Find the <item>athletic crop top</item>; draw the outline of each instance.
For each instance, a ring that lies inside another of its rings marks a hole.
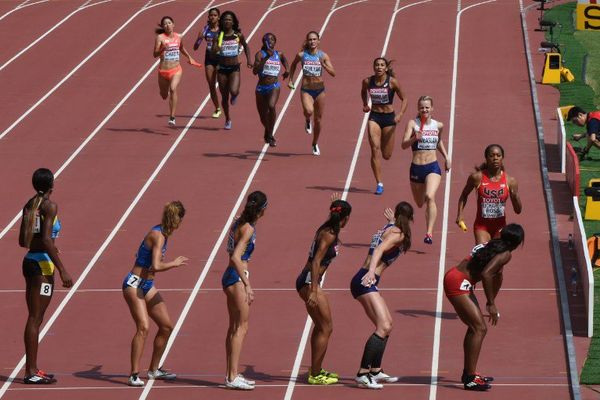
[[[383,235],[387,230],[396,225],[388,223],[381,229],[376,232],[373,236],[370,245],[368,254],[372,255],[376,247],[377,247],[382,243],[383,239]],[[397,246],[383,253],[380,260],[388,266],[390,265],[397,259],[401,252],[400,247]]]
[[[233,35],[226,36],[222,36],[222,41],[220,38],[219,41],[221,42],[219,55],[223,57],[237,57],[240,52],[240,40],[238,35],[234,33]],[[224,33],[220,32],[219,37]]]
[[[273,55],[267,59],[263,67],[262,71],[259,72],[259,75],[261,78],[267,76],[278,77],[281,69],[281,62],[279,54],[277,51],[274,51]],[[267,56],[267,53],[261,49],[261,55],[263,58]]]
[[[509,189],[504,171],[502,171],[500,179],[496,182],[492,181],[488,175],[487,171],[483,170],[481,183],[477,189],[478,198],[477,203],[477,217],[486,219],[505,218],[505,207],[506,201],[509,196]]]
[[[340,242],[336,239],[327,249],[321,261],[320,266],[327,268],[330,264],[333,259],[339,254],[338,247],[338,243]],[[313,241],[310,248],[309,253],[308,262],[312,262],[313,259],[317,250],[317,241],[318,231]]]
[[[304,49],[302,56],[302,67],[303,75],[307,77],[320,77],[322,74],[322,68],[321,59],[324,53],[320,50],[314,55],[305,50]]]
[[[147,248],[144,237],[138,249],[136,256],[135,264],[145,269],[149,269],[152,265],[152,248]],[[162,258],[166,254],[168,238],[166,238],[161,250]],[[151,231],[158,231],[162,233],[162,229],[160,225],[155,225],[157,226],[152,227]]]
[[[38,210],[35,216],[35,220],[34,224],[33,231],[34,236],[41,236],[41,228],[44,220],[44,216],[40,214]],[[56,215],[53,222],[51,234],[51,238],[56,239],[59,235],[60,231],[62,227],[60,221]]]
[[[162,57],[163,61],[179,62],[180,56],[180,50],[181,38],[179,34],[173,32],[173,37],[170,38],[164,34],[162,34],[165,40],[164,39],[165,46],[162,51]]]
[[[203,37],[206,42],[206,52],[209,53],[211,52],[213,45],[216,41],[220,32],[218,31],[220,30],[214,31],[213,32],[207,24],[204,29],[203,33]]]
[[[372,105],[391,105],[393,102],[394,91],[392,89],[390,83],[390,77],[388,74],[382,86],[377,86],[375,76],[371,76],[369,80],[369,94],[371,98]]]
[[[438,123],[436,120],[432,119],[421,128],[421,123],[420,118],[416,118],[415,121],[414,134],[417,134],[418,132],[422,132],[421,139],[413,143],[411,147],[412,151],[423,150],[436,150],[438,145],[439,139],[439,132]]]
[[[237,228],[238,224],[238,219],[233,224],[229,232],[226,251],[227,251],[229,255],[232,255],[237,243],[236,244],[235,237],[235,232]],[[246,261],[250,260],[252,254],[255,248],[256,231],[254,231],[241,257],[241,261]],[[253,227],[254,229],[254,225],[250,225]]]

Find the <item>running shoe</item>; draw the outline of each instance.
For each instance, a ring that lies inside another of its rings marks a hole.
[[[476,372],[475,375],[476,376],[482,379],[484,382],[489,383],[494,381],[494,377],[488,376],[484,376]],[[461,375],[461,380],[464,384],[468,379],[469,377],[470,376],[463,372],[462,377]]]
[[[277,146],[276,139],[272,136],[269,138],[268,139],[267,143],[268,143],[270,147],[275,147]]]
[[[313,144],[312,147],[312,154],[316,156],[319,156],[320,154],[320,150],[318,144]]]
[[[242,379],[248,384],[254,386],[256,382],[254,380],[250,380],[246,378],[241,374],[238,374],[238,377],[242,377],[240,378]]]
[[[144,381],[142,381],[139,377],[137,373],[129,376],[128,383],[129,386],[140,387],[144,386]]]
[[[394,383],[398,381],[400,377],[391,376],[387,374],[382,370],[378,371],[380,372],[374,373],[376,374],[371,373],[371,378],[374,382],[379,383]]]
[[[238,375],[231,381],[229,381],[226,377],[225,380],[225,384],[226,388],[230,389],[241,390],[252,390],[256,387],[245,381],[245,380],[242,376]]]
[[[176,122],[175,117],[169,117],[168,125],[171,126],[175,126]]]
[[[305,130],[308,135],[312,134],[312,130],[311,123],[310,119],[306,119],[305,122]]]
[[[323,374],[319,374],[314,376],[309,374],[308,379],[308,383],[312,385],[327,385],[334,384],[338,382],[338,378],[329,377],[329,376]]]
[[[167,380],[172,380],[176,379],[176,374],[169,372],[165,370],[161,367],[160,367],[155,371],[148,371],[148,379]]]
[[[322,368],[319,374],[321,375],[325,375],[331,378],[334,378],[339,379],[339,375],[336,373],[328,371]]]
[[[225,123],[224,128],[226,130],[231,130],[232,128],[232,122],[231,120],[227,120]]]
[[[433,243],[432,236],[431,234],[426,234],[424,239],[424,243],[432,245],[431,244]]]
[[[575,133],[577,134],[573,134],[573,140],[578,141],[586,135],[584,134],[579,134]]]
[[[47,377],[51,379],[54,378],[54,374],[49,374],[42,370],[38,370],[37,373],[39,375]]]
[[[24,384],[42,384],[40,385],[49,384],[53,384],[57,382],[57,380],[52,377],[49,377],[38,372],[38,373],[35,374],[30,376],[26,376],[23,380]]]
[[[376,189],[374,193],[376,195],[382,195],[384,191],[384,187],[382,183],[378,183]]]
[[[216,108],[216,109],[212,114],[212,118],[219,118],[221,114],[221,108]]]
[[[463,382],[465,390],[476,391],[485,391],[489,390],[492,386],[488,383],[485,382],[483,378],[477,375],[471,375],[466,378]]]
[[[236,95],[234,96],[232,95],[230,99],[230,103],[231,105],[235,105],[238,97],[240,95]]]
[[[355,381],[356,381],[359,387],[370,389],[382,389],[383,385],[374,381],[372,378],[371,374],[367,373],[366,374],[358,375],[355,377]]]

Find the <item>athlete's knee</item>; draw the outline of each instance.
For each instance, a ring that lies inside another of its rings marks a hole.
[[[147,322],[140,322],[142,323],[138,323],[136,327],[136,335],[145,338],[148,336],[149,330],[149,323]]]
[[[310,119],[313,115],[313,110],[304,110],[304,115],[306,119]]]
[[[165,100],[168,98],[169,92],[170,91],[165,91],[161,90],[160,93],[160,95],[164,101]]]
[[[428,205],[435,205],[435,195],[427,193],[425,193],[424,198],[424,202],[428,203]]]
[[[483,337],[487,334],[487,326],[484,321],[479,321],[471,325],[471,328],[474,334]]]
[[[380,330],[384,335],[385,336],[389,336],[393,329],[393,323],[391,320],[387,319],[383,321],[378,325],[378,330]]]
[[[168,323],[161,326],[160,326],[159,330],[161,334],[169,336],[172,332],[174,328],[173,324],[172,323]]]

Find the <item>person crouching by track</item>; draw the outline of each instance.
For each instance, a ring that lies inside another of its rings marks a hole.
[[[136,332],[132,340],[131,357],[131,370],[127,385],[134,386],[143,386],[144,382],[139,378],[140,362],[145,342],[149,329],[149,319],[153,320],[158,326],[158,331],[154,339],[152,356],[147,377],[151,379],[162,379],[171,380],[176,378],[175,374],[168,372],[158,365],[163,354],[167,343],[173,329],[173,325],[162,297],[154,285],[155,274],[186,265],[188,258],[181,256],[170,262],[163,261],[167,248],[168,238],[180,227],[186,211],[180,201],[174,201],[167,204],[164,208],[161,224],[153,227],[146,235],[142,241],[137,252],[134,266],[122,283],[123,295],[136,325]]]
[[[366,342],[359,369],[355,379],[360,387],[371,389],[383,389],[382,383],[393,383],[398,381],[398,377],[390,376],[384,372],[381,365],[386,345],[392,329],[393,320],[385,301],[379,292],[377,286],[383,273],[398,257],[402,253],[406,253],[411,245],[411,231],[410,224],[413,220],[413,208],[408,202],[401,202],[396,205],[395,212],[388,208],[384,213],[389,222],[373,235],[368,254],[362,266],[353,278],[350,284],[350,289],[353,297],[360,302],[369,318],[375,326],[375,331]]]
[[[297,64],[301,63],[303,76],[301,86],[301,99],[305,120],[305,129],[308,134],[313,134],[312,147],[312,154],[316,156],[320,156],[320,150],[318,144],[321,128],[322,115],[325,103],[325,89],[322,74],[323,68],[330,76],[335,77],[335,71],[329,57],[326,53],[319,49],[320,40],[319,33],[311,30],[307,35],[301,52],[297,53],[295,58],[291,65],[288,86],[292,89],[294,88],[293,81]],[[312,125],[311,118],[313,119]]]
[[[211,51],[218,38],[219,32],[219,26],[220,10],[217,8],[211,8],[208,12],[208,20],[202,31],[198,35],[196,42],[194,44],[193,49],[197,50],[204,39],[206,42],[206,47],[204,63],[206,80],[209,87],[211,100],[214,104],[215,110],[212,115],[212,118],[219,118],[221,114],[221,110],[218,97],[216,84],[217,80],[217,74],[218,56]]]
[[[572,136],[574,140],[578,141],[582,138],[587,136],[587,144],[583,149],[579,151],[579,156],[580,160],[584,160],[591,147],[600,148],[600,111],[586,112],[581,108],[577,106],[570,108],[567,116],[567,120],[581,127],[586,126],[586,133],[577,133]]]
[[[363,80],[361,94],[363,102],[363,112],[370,112],[368,123],[369,142],[371,147],[371,165],[377,185],[375,194],[382,195],[384,190],[382,179],[381,166],[381,158],[387,160],[391,158],[394,147],[396,123],[399,123],[407,107],[407,100],[399,85],[391,66],[391,61],[379,56],[373,63],[374,75]],[[402,102],[400,111],[396,114],[392,105],[395,93]],[[369,96],[371,100],[371,108],[368,104]]]
[[[458,210],[456,222],[462,230],[467,230],[463,218],[463,211],[470,193],[475,189],[477,190],[477,216],[473,226],[473,230],[476,244],[486,243],[493,238],[497,238],[502,228],[506,225],[505,206],[509,195],[516,215],[522,212],[522,205],[518,191],[518,184],[515,178],[507,175],[504,169],[504,149],[499,144],[491,144],[486,147],[484,152],[485,160],[468,178],[458,202]]]
[[[446,296],[454,308],[460,319],[468,328],[463,342],[464,354],[464,367],[461,379],[465,390],[482,391],[490,389],[493,378],[481,375],[476,372],[477,363],[487,329],[486,323],[474,293],[474,285],[481,280],[486,298],[486,309],[489,314],[488,318],[493,326],[497,325],[500,314],[495,304],[495,300],[500,290],[503,279],[503,269],[511,259],[511,252],[524,242],[525,235],[522,227],[517,224],[510,224],[502,229],[499,239],[493,239],[485,245],[479,245],[475,247],[473,254],[462,261],[456,266],[447,271],[444,277],[444,289]]]
[[[40,327],[46,310],[52,298],[54,291],[54,270],[58,268],[63,287],[70,288],[73,284],[72,279],[63,264],[59,256],[59,252],[55,245],[55,241],[62,227],[57,216],[58,209],[57,204],[50,200],[54,184],[54,177],[51,171],[45,168],[40,168],[35,171],[32,178],[32,184],[37,193],[24,205],[19,236],[19,246],[30,249],[22,261],[22,270],[26,283],[26,300],[28,311],[28,316],[24,332],[24,339],[26,358],[24,384],[51,384],[56,382],[54,376],[38,369],[37,360]]]
[[[437,207],[435,201],[435,196],[441,181],[441,170],[437,160],[436,151],[440,152],[445,160],[445,170],[450,171],[451,163],[442,140],[443,124],[432,118],[433,106],[433,99],[428,96],[421,96],[418,101],[418,114],[416,119],[409,121],[406,128],[402,144],[402,149],[412,148],[413,156],[409,174],[412,194],[419,209],[425,204],[426,233],[424,243],[433,244],[432,233],[437,214]]]
[[[283,79],[286,80],[289,74],[287,60],[284,54],[275,50],[276,40],[275,34],[268,33],[264,35],[262,42],[264,44],[261,49],[255,56],[255,60],[253,69],[253,73],[259,76],[259,80],[256,88],[256,103],[261,122],[264,127],[264,141],[271,147],[276,147],[276,142],[273,133],[277,115],[276,112],[276,106],[280,93],[280,83],[278,79],[282,65],[285,70],[283,74]]]
[[[224,129],[228,130],[232,129],[232,123],[229,105],[235,105],[238,94],[239,96],[241,78],[240,73],[240,62],[238,57],[241,52],[241,47],[243,47],[249,68],[254,67],[250,58],[250,50],[244,36],[241,31],[237,17],[232,11],[226,11],[220,16],[219,23],[219,33],[216,45],[213,45],[212,49],[218,56],[217,77],[219,88],[222,98],[221,102],[226,120]]]
[[[320,286],[323,276],[332,261],[338,254],[339,234],[341,228],[345,227],[348,222],[352,209],[349,203],[340,199],[338,192],[332,196],[332,201],[329,208],[329,218],[316,231],[305,266],[296,280],[296,288],[301,298],[305,303],[306,309],[314,323],[314,327],[311,336],[311,365],[308,378],[308,384],[327,385],[337,383],[339,378],[337,374],[326,371],[322,367],[332,329],[332,318],[328,298]]]
[[[182,69],[180,63],[180,52],[184,54],[191,65],[194,61],[185,48],[180,34],[174,31],[174,22],[172,18],[168,16],[164,16],[161,20],[160,25],[155,31],[157,35],[154,48],[153,57],[160,57],[158,73],[158,82],[161,97],[165,100],[169,97],[169,119],[168,124],[175,127],[175,113],[178,101],[178,94],[177,90],[182,76]]]
[[[256,190],[248,196],[246,204],[241,216],[233,222],[229,232],[227,247],[227,251],[229,255],[229,264],[222,277],[222,286],[227,299],[227,306],[229,314],[229,325],[226,338],[226,350],[227,368],[225,380],[225,388],[243,390],[254,390],[255,381],[246,379],[239,371],[239,362],[243,344],[248,328],[248,323],[250,307],[254,299],[254,294],[249,282],[248,262],[255,248],[256,233],[255,228],[258,221],[264,214],[268,204],[266,195],[262,192]]]

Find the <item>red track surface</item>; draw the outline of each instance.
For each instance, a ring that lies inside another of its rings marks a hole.
[[[233,131],[222,131],[223,120],[211,120],[212,104],[204,110],[97,261],[41,343],[39,365],[58,374],[59,383],[43,393],[46,399],[135,399],[142,390],[125,387],[133,325],[120,291],[120,282],[131,266],[134,249],[167,200],[181,199],[188,209],[185,222],[170,243],[169,256],[186,255],[192,260],[186,268],[159,276],[158,285],[176,322],[203,268],[210,269],[165,362],[180,375],[174,385],[157,381],[148,398],[284,398],[306,318],[304,306],[293,287],[315,229],[324,220],[331,191],[343,191],[361,124],[360,80],[371,73],[371,60],[380,54],[395,1],[371,0],[334,12],[322,37],[322,47],[330,56],[339,75],[326,79],[327,99],[319,159],[310,155],[310,138],[303,131],[303,117],[296,93],[277,131],[278,147],[268,152],[250,186],[268,193],[270,207],[258,226],[257,250],[250,265],[256,297],[242,359],[244,373],[258,382],[256,391],[242,394],[223,390],[226,307],[219,280],[228,260],[221,245],[212,264],[206,263],[262,147],[262,131],[254,105],[254,77],[244,67],[241,96],[232,111]],[[490,328],[480,360],[480,371],[496,376],[496,383],[490,393],[472,396],[459,388],[464,328],[444,298],[442,314],[438,400],[480,396],[491,398],[567,398],[569,392],[544,201],[521,32],[518,0],[501,0],[464,11],[461,24],[446,270],[466,255],[473,243],[471,233],[463,234],[452,223],[459,191],[488,143],[499,142],[506,148],[508,172],[518,177],[525,213],[509,219],[523,224],[527,233],[526,247],[514,253],[498,303],[503,317],[498,327]],[[403,378],[379,392],[366,392],[351,385],[365,342],[373,327],[347,289],[351,278],[362,263],[370,236],[382,223],[381,211],[403,199],[412,201],[407,177],[410,155],[399,146],[405,123],[415,112],[416,97],[427,94],[434,97],[435,117],[447,125],[444,141],[448,144],[456,2],[436,0],[398,12],[387,53],[410,100],[407,114],[398,130],[394,159],[384,163],[385,196],[375,197],[367,142],[362,145],[348,197],[354,209],[350,222],[341,235],[344,245],[324,284],[330,295],[335,329],[324,366],[343,375],[342,385],[315,388],[304,384],[310,354],[306,349],[293,397],[429,399],[445,179],[437,195],[439,214],[432,247],[423,245],[423,209],[416,212],[413,250],[387,271],[380,286],[396,323],[384,361],[387,370]],[[207,94],[203,74],[185,65],[176,130],[165,127],[167,105],[158,96],[154,71],[58,178],[55,193],[64,227],[58,246],[71,275],[80,276]],[[0,142],[3,167],[0,178],[11,191],[0,199],[0,228],[8,224],[30,194],[29,175],[40,165],[57,170],[151,66],[152,29],[163,14],[172,15],[180,32],[203,10],[207,2],[176,1],[142,13]],[[80,12],[0,73],[4,87],[0,128],[5,129],[146,2],[109,2]],[[20,264],[23,251],[17,247],[15,227],[0,242],[7,266],[0,287],[0,309],[6,321],[0,335],[0,375],[8,376],[23,356],[22,334],[25,318]],[[256,52],[259,37],[269,30],[278,36],[278,47],[292,59],[307,31],[322,27],[333,1],[308,0],[277,9],[265,18],[249,45]],[[0,21],[2,32],[31,25],[26,34],[15,35],[14,49],[2,53],[6,60],[82,3],[67,1],[40,4],[14,13]],[[272,2],[253,0],[227,5],[238,14],[244,34],[249,34]],[[40,393],[16,380],[5,395],[5,399],[40,398]],[[46,316],[50,318],[66,294],[57,291]],[[204,16],[184,38],[189,50]],[[466,210],[468,221],[473,221],[474,197]],[[279,105],[281,109],[290,91],[282,89]],[[148,364],[151,346],[148,342],[142,365]],[[462,9],[476,3],[462,0]],[[0,14],[11,8],[2,3]],[[201,62],[202,52],[193,53]]]

